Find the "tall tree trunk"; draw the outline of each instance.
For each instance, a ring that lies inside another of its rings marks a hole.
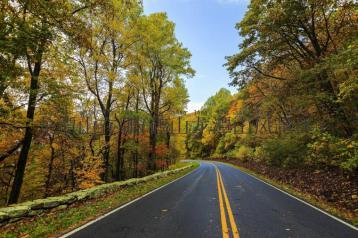
[[[103,156],[105,169],[104,176],[104,180],[105,182],[109,182],[109,176],[110,162],[109,164],[110,150],[111,130],[110,125],[111,127],[110,120],[111,108],[112,104],[113,86],[113,81],[109,79],[108,86],[108,93],[107,97],[106,104],[105,106],[102,106],[102,111],[104,118],[105,122],[105,132],[104,130],[105,138],[105,148]]]
[[[124,162],[125,150],[123,147],[123,146],[126,142],[126,141],[125,137],[122,141],[122,144],[121,155],[120,155],[122,159],[120,161],[120,166],[121,170],[120,171],[121,175],[120,175],[123,181],[125,178],[125,166]]]
[[[44,197],[50,196],[49,195],[49,191],[52,175],[53,168],[53,164],[55,157],[55,150],[53,146],[54,136],[49,135],[50,141],[51,154],[50,159],[48,166],[48,172],[46,181],[45,186],[45,192]]]
[[[136,103],[136,107],[135,109],[137,117],[136,119],[135,130],[135,144],[136,146],[134,154],[134,159],[133,157],[134,163],[134,177],[138,177],[138,158],[139,154],[138,147],[139,143],[140,125],[138,114],[139,110],[139,91],[137,92]]]
[[[155,171],[156,169],[155,158],[156,160],[156,148],[157,142],[158,126],[159,122],[160,104],[160,100],[162,87],[162,83],[160,83],[159,87],[155,89],[152,93],[151,110],[151,123],[149,132],[150,134],[149,138],[150,144],[150,149],[148,165],[148,169],[151,171]]]
[[[158,121],[156,113],[154,113],[154,115],[152,115],[149,132],[150,135],[149,136],[150,149],[149,153],[148,170],[153,171],[157,170],[156,169],[155,163],[156,155],[157,136],[157,134]]]
[[[170,151],[170,147],[171,133],[169,125],[167,125],[166,132],[165,143],[169,153],[169,151]],[[167,168],[171,165],[172,161],[170,160],[172,159],[170,155],[171,154],[168,154],[166,157],[166,162]]]
[[[74,171],[75,169],[75,161],[73,160],[71,160],[70,163],[69,176],[71,180],[70,179],[71,184],[71,188],[73,192],[74,191],[76,187],[76,176]]]
[[[123,143],[123,137],[122,139],[123,133],[124,121],[117,120],[119,127],[119,129],[117,141],[117,152],[116,171],[116,180],[118,181],[123,180],[124,175],[124,171],[123,164],[124,166],[123,149],[122,147]]]
[[[103,155],[105,169],[104,176],[104,181],[107,182],[109,181],[109,166],[110,148],[110,141],[111,137],[110,132],[110,123],[109,112],[105,117],[105,123],[104,133],[105,139],[105,147]]]
[[[29,152],[32,141],[33,135],[33,125],[32,125],[34,117],[38,92],[38,82],[41,69],[41,65],[43,50],[43,46],[42,44],[38,53],[36,61],[34,65],[34,70],[31,69],[31,65],[29,62],[29,69],[31,73],[30,91],[29,95],[27,113],[26,117],[27,121],[26,122],[25,134],[23,139],[23,143],[17,164],[16,168],[15,175],[10,194],[8,201],[8,205],[9,204],[17,203],[19,198],[22,185]]]
[[[119,129],[118,133],[117,146],[117,152],[116,171],[116,180],[119,181],[124,179],[124,151],[125,153],[123,146],[124,143],[123,139],[123,135],[125,122],[125,118],[119,119],[115,113],[115,120],[117,121]],[[130,93],[129,92],[124,110],[127,111],[129,106],[131,97]]]

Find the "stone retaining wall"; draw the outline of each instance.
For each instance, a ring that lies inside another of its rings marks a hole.
[[[4,225],[10,222],[15,222],[20,220],[26,217],[36,216],[41,214],[52,209],[65,209],[67,206],[77,202],[100,197],[106,194],[114,192],[124,187],[132,186],[138,184],[161,178],[184,170],[189,168],[193,166],[193,164],[177,169],[156,173],[145,177],[139,178],[133,178],[128,180],[104,184],[87,189],[74,192],[66,194],[62,196],[53,197],[49,197],[44,199],[39,199],[9,206],[9,207],[0,208],[0,226]]]

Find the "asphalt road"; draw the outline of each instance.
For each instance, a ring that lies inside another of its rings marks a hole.
[[[138,238],[142,237],[169,238],[183,237],[204,238],[217,237],[232,238],[264,238],[269,237],[278,238],[282,237],[323,238],[358,238],[358,231],[264,183],[230,166],[219,163],[202,162],[200,168],[188,175],[160,189],[77,231],[68,236],[74,238]]]

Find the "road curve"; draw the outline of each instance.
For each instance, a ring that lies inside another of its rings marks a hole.
[[[134,238],[147,237],[166,238],[187,237],[200,238],[219,237],[262,238],[271,237],[275,238],[288,237],[293,238],[297,237],[308,238],[351,238],[358,237],[358,231],[307,205],[250,176],[233,167],[221,163],[201,162],[201,166],[195,171],[184,177],[101,219],[94,223],[66,236],[74,238]]]

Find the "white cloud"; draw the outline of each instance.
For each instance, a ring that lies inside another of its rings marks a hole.
[[[204,102],[194,102],[190,101],[188,104],[187,109],[188,113],[189,113],[200,110],[201,108],[204,104]]]

